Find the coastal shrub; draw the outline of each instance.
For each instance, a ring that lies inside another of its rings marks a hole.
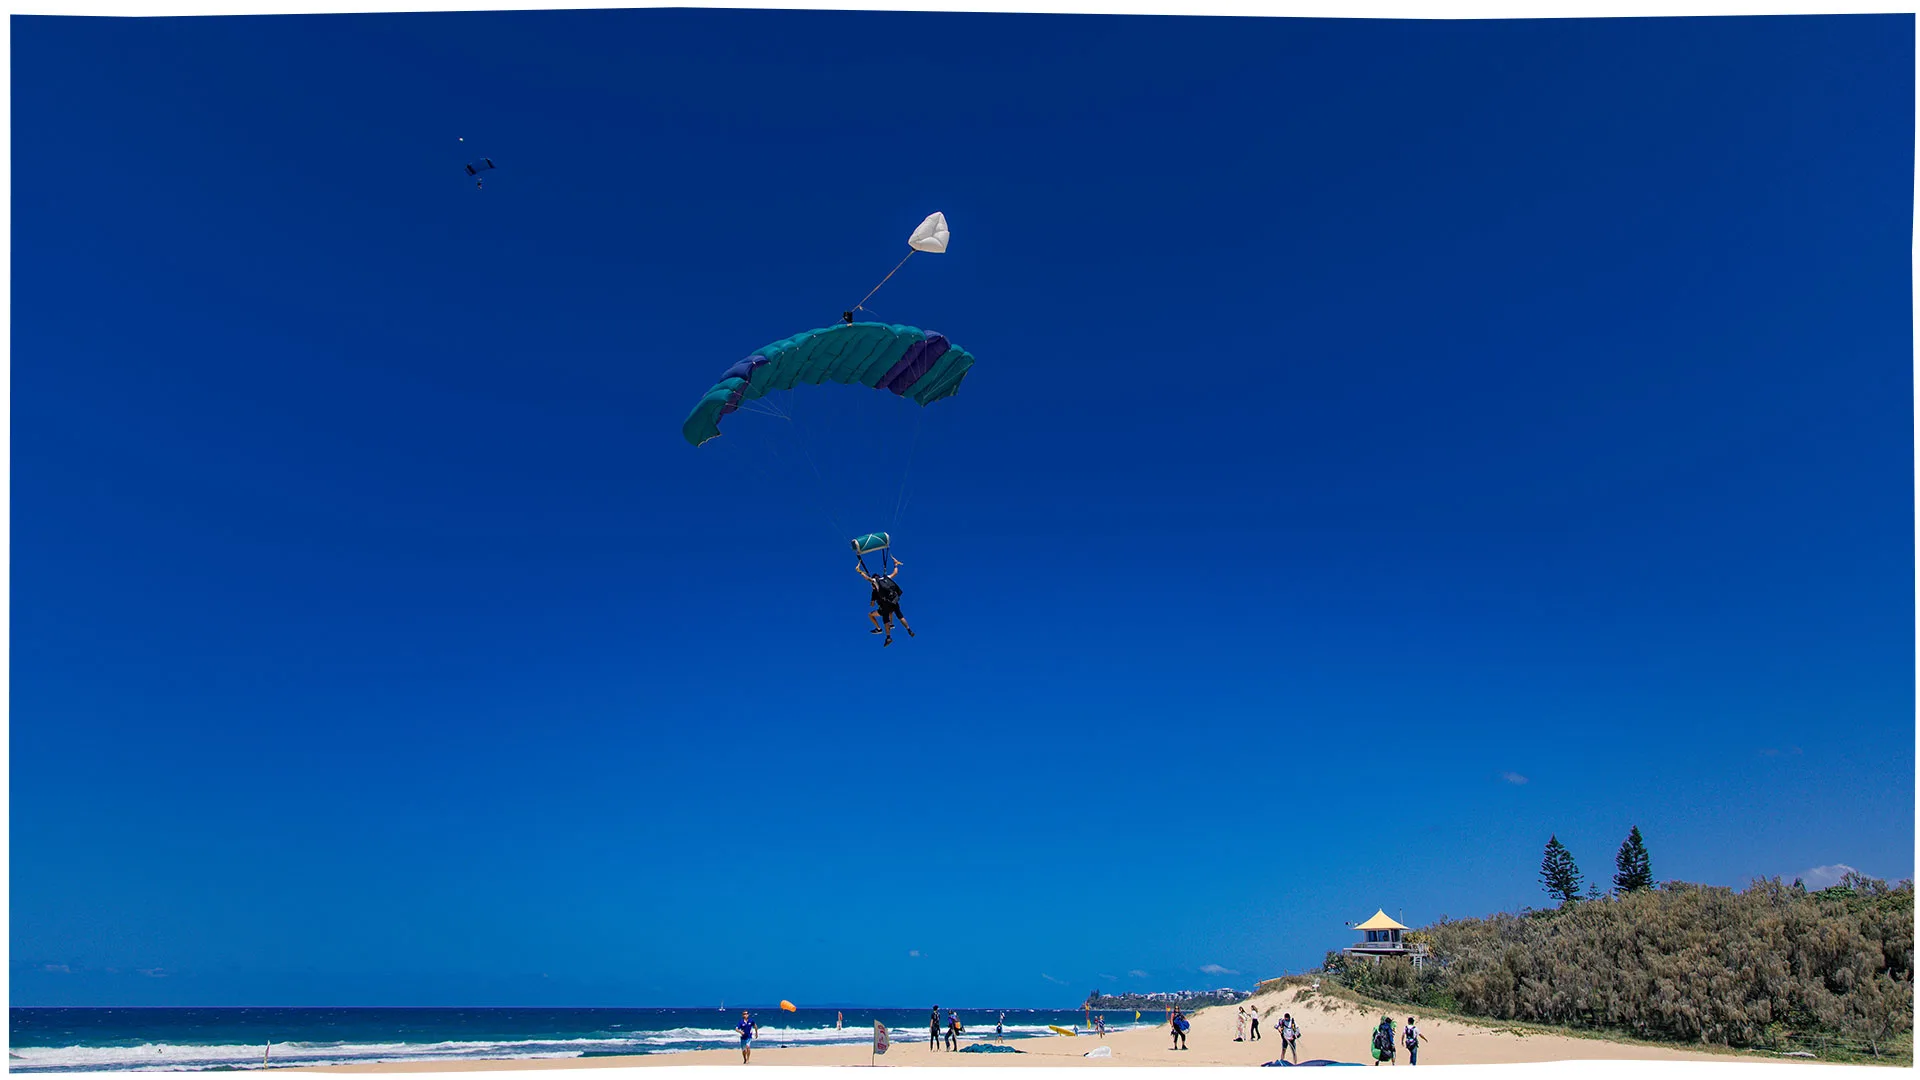
[[[1777,879],[1754,881],[1745,891],[1675,882],[1567,904],[1562,908],[1455,921],[1443,919],[1419,934],[1434,952],[1419,969],[1401,957],[1375,962],[1329,954],[1326,970],[1341,984],[1368,997],[1491,1018],[1627,1033],[1643,1038],[1751,1048],[1843,1050],[1878,1058],[1912,1031],[1914,889],[1851,875],[1837,886],[1816,892]]]

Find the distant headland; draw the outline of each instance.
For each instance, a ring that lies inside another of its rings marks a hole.
[[[1251,997],[1253,991],[1221,988],[1212,990],[1139,993],[1108,995],[1096,990],[1092,992],[1083,1004],[1083,1008],[1097,1010],[1163,1010],[1171,1008],[1190,1010],[1212,1006],[1237,1004]]]

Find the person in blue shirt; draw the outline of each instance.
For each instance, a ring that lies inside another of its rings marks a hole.
[[[743,1009],[741,1022],[735,1027],[740,1036],[740,1046],[743,1056],[743,1064],[749,1063],[750,1057],[752,1040],[757,1031],[757,1026],[752,1019],[749,1011]]]

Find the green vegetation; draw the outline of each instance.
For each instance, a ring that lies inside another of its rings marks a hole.
[[[1614,885],[1616,893],[1627,893],[1651,888],[1654,884],[1648,855],[1639,830],[1635,825],[1616,855],[1616,873],[1614,877]]]
[[[1406,936],[1432,951],[1418,967],[1404,957],[1374,960],[1329,953],[1326,972],[1339,986],[1368,998],[1483,1019],[1543,1025],[1651,1040],[1814,1055],[1824,1060],[1911,1060],[1914,989],[1914,892],[1912,881],[1892,885],[1851,873],[1835,887],[1810,892],[1799,881],[1756,880],[1744,891],[1674,882],[1653,885],[1644,845],[1636,828],[1616,858],[1615,893],[1581,898],[1578,871],[1564,846],[1550,841],[1540,877],[1557,907],[1478,919],[1442,921]]]
[[[1564,904],[1573,902],[1579,898],[1582,881],[1581,875],[1569,850],[1555,836],[1550,839],[1544,855],[1539,880],[1549,895]]]

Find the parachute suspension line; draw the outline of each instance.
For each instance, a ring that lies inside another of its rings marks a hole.
[[[828,490],[828,486],[814,459],[804,433],[804,426],[795,421],[791,426],[804,457],[815,478],[820,507],[832,523],[836,540],[842,540],[848,535],[831,509],[831,494]]]
[[[892,532],[897,528],[906,503],[908,487],[911,475],[911,469],[925,415],[925,406],[916,410],[916,421],[905,465],[903,469],[900,487],[896,500],[896,504],[888,531]]]
[[[882,288],[905,264],[915,254],[918,249],[910,249],[907,256],[877,284],[851,309],[843,313],[843,320],[849,324],[853,323],[853,313],[864,310],[864,303]]]
[[[791,404],[784,410],[767,398],[763,398],[773,411],[766,414],[789,421],[789,427],[768,433],[768,444],[775,456],[792,465],[795,472],[800,472],[796,458],[803,458],[814,475],[816,483],[813,499],[816,506],[828,520],[829,526],[836,538],[840,538],[844,530],[831,509],[831,500],[823,477],[814,462],[805,442],[803,426],[793,415]],[[793,439],[793,446],[789,446],[776,431],[787,431]],[[803,477],[798,486],[806,487]],[[800,454],[793,453],[796,448]]]

